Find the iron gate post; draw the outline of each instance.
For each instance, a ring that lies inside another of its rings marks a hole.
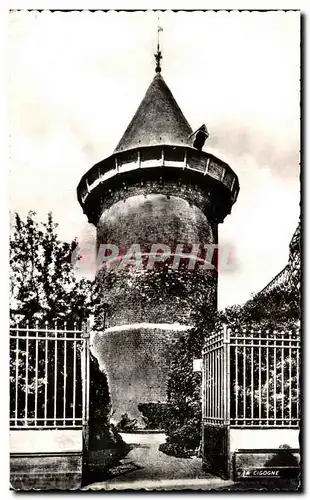
[[[90,382],[89,378],[90,370],[90,333],[91,323],[89,319],[83,325],[83,337],[84,341],[83,346],[83,356],[84,360],[83,379],[83,425],[83,437],[84,447],[86,451],[88,451],[89,437],[89,396]]]
[[[230,330],[225,323],[223,326],[223,354],[224,352],[223,360],[224,378],[223,382],[224,386],[223,390],[224,394],[224,422],[226,437],[226,447],[227,473],[228,477],[231,477],[232,470],[232,466],[230,456],[230,393],[231,391],[230,376]]]
[[[223,379],[224,385],[224,421],[225,425],[230,425],[230,330],[225,323],[223,326],[223,336],[224,358],[224,381]]]
[[[206,413],[206,363],[205,342],[202,351],[202,365],[201,370],[202,368],[201,390],[201,411],[202,415],[201,422],[201,455],[203,461],[204,450],[205,446],[205,436],[204,429]]]

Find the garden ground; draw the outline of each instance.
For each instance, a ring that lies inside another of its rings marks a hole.
[[[103,489],[107,490],[116,489],[120,490],[129,489],[202,489],[207,490],[209,489],[228,488],[234,483],[231,481],[225,481],[213,475],[203,471],[201,459],[195,457],[188,459],[172,457],[163,453],[158,450],[159,445],[165,441],[165,434],[161,433],[147,433],[127,434],[123,433],[122,437],[132,448],[125,458],[121,460],[119,465],[110,470],[111,475],[111,479],[101,482],[91,484],[86,489],[98,490]]]

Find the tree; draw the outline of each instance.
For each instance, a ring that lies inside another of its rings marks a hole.
[[[293,287],[289,288],[285,286],[278,286],[266,293],[258,294],[254,296],[242,305],[237,305],[231,306],[218,313],[218,322],[224,322],[228,324],[232,327],[240,325],[265,327],[278,329],[289,324],[295,324],[300,318],[300,293],[298,288]]]
[[[92,300],[92,285],[90,281],[85,279],[78,281],[74,272],[74,259],[80,259],[76,254],[77,244],[76,239],[69,243],[60,241],[57,234],[58,225],[53,220],[52,213],[48,214],[47,222],[41,223],[37,222],[35,212],[30,211],[25,222],[16,212],[14,229],[10,239],[10,304],[12,313],[19,314],[25,319],[36,317],[49,321],[57,319],[70,317],[72,321],[85,319],[91,310]]]
[[[92,283],[84,279],[77,281],[74,272],[74,258],[77,245],[76,239],[69,243],[60,241],[57,234],[57,224],[53,221],[52,214],[48,214],[47,221],[43,223],[37,222],[35,212],[30,211],[24,222],[16,212],[14,226],[10,241],[10,301],[12,321],[22,327],[37,328],[56,328],[58,320],[58,328],[71,328],[76,321],[78,328],[91,311],[92,299]],[[10,348],[11,409],[15,408],[16,396],[19,401],[17,417],[22,418],[25,410],[24,405],[26,390],[25,380],[27,375],[28,418],[34,418],[35,390],[38,396],[38,413],[41,418],[44,412],[45,368],[44,360],[46,347],[43,341],[37,344],[34,340],[25,341],[20,338],[18,342],[12,337]],[[54,397],[53,384],[53,375],[57,370],[58,380],[64,380],[64,342],[57,342],[57,367],[54,366],[55,358],[49,349],[49,383],[47,389],[47,409],[53,406]],[[75,381],[69,365],[67,372],[66,385],[68,392],[73,384],[81,384],[80,371],[77,366]],[[72,346],[69,342],[66,348],[66,359],[72,358]],[[58,396],[57,403],[60,409],[63,403],[62,394]],[[83,403],[76,399],[76,408]],[[17,395],[15,385],[18,372]],[[67,414],[71,410],[67,407]]]
[[[75,321],[79,328],[90,313],[98,312],[100,305],[100,290],[97,285],[84,278],[78,280],[75,275],[74,264],[79,258],[76,239],[69,243],[60,241],[57,234],[57,225],[53,220],[52,213],[48,214],[47,221],[43,223],[37,222],[35,212],[30,211],[25,222],[15,213],[15,223],[10,240],[10,307],[13,320],[19,320],[19,327],[41,328],[47,325],[52,329],[57,322],[60,329],[65,325],[69,329]],[[26,407],[27,411],[28,425],[34,425],[36,418],[51,418],[60,423],[64,408],[67,418],[73,417],[73,400],[67,396],[75,391],[74,409],[78,415],[82,410],[82,374],[81,345],[76,346],[76,353],[73,342],[51,342],[48,348],[46,341],[25,340],[12,336],[10,347],[10,415],[21,424],[25,423]],[[89,398],[89,444],[88,453],[85,459],[84,481],[91,482],[97,461],[92,454],[100,453],[100,470],[115,463],[129,450],[110,422],[110,397],[107,379],[94,356],[90,352]],[[69,361],[76,358],[75,365]],[[55,393],[56,379],[58,385]],[[102,449],[105,458],[102,460]],[[48,355],[48,365],[45,363]]]

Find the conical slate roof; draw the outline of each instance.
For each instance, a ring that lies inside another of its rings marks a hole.
[[[147,91],[144,98],[116,148],[114,153],[143,146],[153,146],[162,144],[175,145],[192,145],[189,141],[189,136],[192,132],[191,128],[160,73],[157,73]]]

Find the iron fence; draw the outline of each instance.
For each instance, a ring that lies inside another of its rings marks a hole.
[[[299,427],[300,338],[298,329],[280,332],[265,330],[230,329],[225,326],[222,331],[215,333],[207,339],[203,352],[203,419],[204,423],[217,425],[224,424],[234,427]]]
[[[88,399],[89,345],[89,332],[86,324],[79,330],[76,323],[70,326],[65,321],[61,329],[56,321],[50,326],[46,321],[43,328],[37,320],[32,326],[28,320],[23,323],[14,323],[10,328],[10,425],[11,429],[24,428],[55,428],[82,427],[88,421]]]

